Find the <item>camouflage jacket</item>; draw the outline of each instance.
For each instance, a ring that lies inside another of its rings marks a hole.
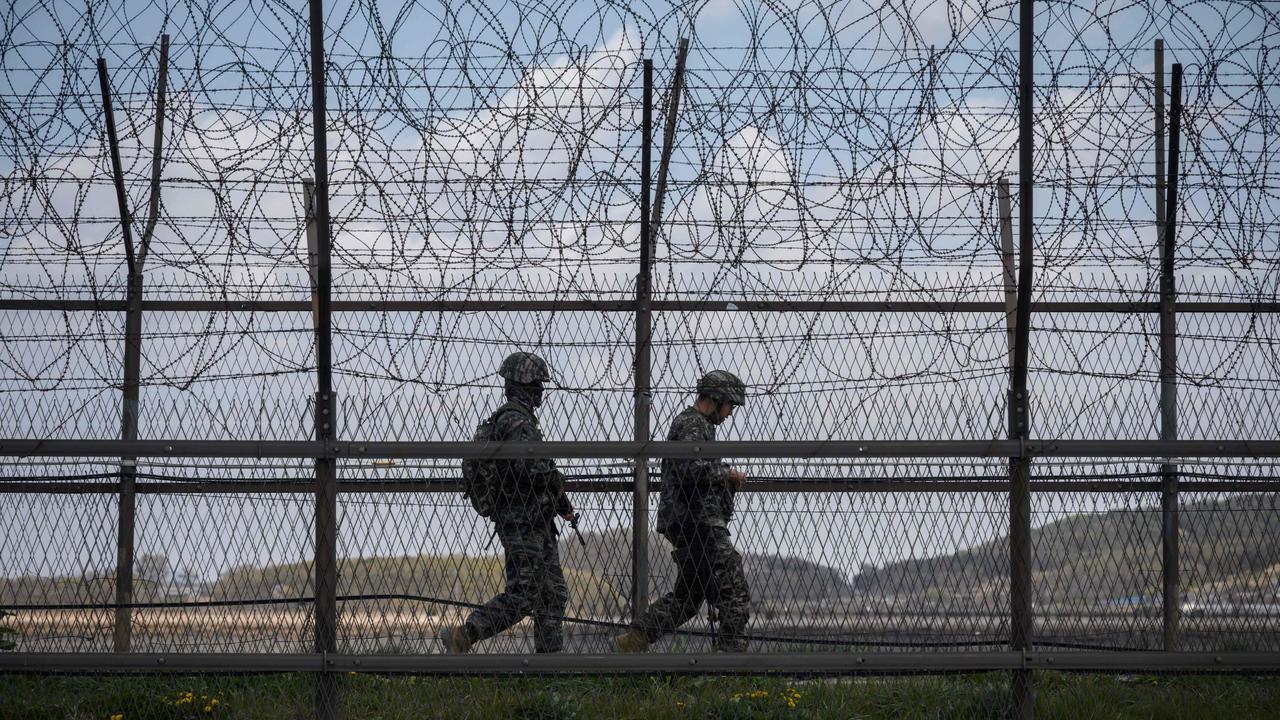
[[[733,511],[733,498],[735,490],[729,478],[728,467],[718,458],[664,458],[661,465],[661,488],[656,530],[666,536],[690,526],[727,527]],[[676,416],[667,435],[667,441],[694,442],[711,442],[715,440],[716,427],[695,408],[689,407]]]
[[[540,457],[520,460],[497,460],[497,469],[503,491],[498,499],[496,520],[500,522],[520,522],[549,521],[556,515],[573,510],[564,489],[564,478],[551,458]],[[503,442],[541,442],[543,437],[536,417],[531,409],[517,402],[508,402],[494,412],[493,440]]]

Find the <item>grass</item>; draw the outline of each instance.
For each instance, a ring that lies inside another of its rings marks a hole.
[[[925,677],[809,679],[772,677],[500,679],[496,678],[437,678],[352,674],[340,675],[341,717],[374,720],[461,718],[517,720],[583,720],[595,718],[760,720],[817,718],[955,720],[1004,718],[1008,707],[1007,674],[983,674]],[[28,675],[0,676],[0,720],[191,720],[197,718],[245,718],[253,720],[294,720],[311,716],[312,680],[305,674],[218,676],[63,677]],[[1069,720],[1140,720],[1271,717],[1280,703],[1280,678],[1220,676],[1109,676],[1039,672],[1036,676],[1036,717]]]

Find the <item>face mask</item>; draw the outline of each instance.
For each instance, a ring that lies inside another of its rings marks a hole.
[[[544,389],[543,385],[539,383],[529,384],[522,384],[510,383],[507,389],[507,397],[512,400],[523,403],[532,408],[537,408],[542,404]]]

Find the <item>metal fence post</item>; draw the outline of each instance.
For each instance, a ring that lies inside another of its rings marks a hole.
[[[137,440],[137,411],[141,332],[141,277],[137,270],[131,227],[131,219],[123,182],[123,174],[105,58],[98,58],[97,65],[113,174],[127,263],[125,339],[122,394],[123,398],[121,438],[125,440]],[[136,510],[136,459],[124,456],[121,461],[117,530],[117,557],[115,575],[115,613],[113,633],[113,647],[116,652],[130,651],[133,592],[134,538]]]
[[[1017,267],[1014,256],[1010,192],[1010,187],[1007,178],[1002,177],[997,180],[997,206],[1003,270],[1008,357],[1009,368],[1013,367],[1017,322]]]
[[[1157,246],[1161,264],[1163,262],[1164,243],[1165,189],[1166,158],[1165,153],[1165,130],[1164,55],[1163,39],[1156,39],[1154,44],[1155,66],[1154,108],[1155,116],[1155,152],[1154,156],[1155,168],[1155,218]]]
[[[163,141],[169,35],[161,37],[148,224],[136,254],[132,234],[132,216],[124,187],[123,172],[108,75],[105,59],[98,58],[97,65],[119,214],[126,253],[127,269],[122,393],[121,440],[137,440],[142,332],[143,269],[149,244],[158,219],[160,171]],[[117,556],[115,576],[115,615],[113,629],[113,650],[127,653],[131,648],[132,605],[134,598],[134,568],[136,517],[136,457],[121,457],[117,533]]]
[[[133,574],[136,518],[136,457],[123,457],[121,461],[119,498],[115,595],[116,608],[113,635],[113,647],[116,652],[128,652],[131,648],[132,603],[134,590]],[[137,439],[142,313],[142,300],[143,286],[141,274],[130,272],[126,293],[125,337],[123,403],[121,439],[128,441]]]
[[[652,426],[650,412],[653,406],[652,369],[653,313],[653,247],[662,219],[662,199],[667,187],[667,172],[675,146],[676,120],[680,111],[680,98],[685,86],[685,57],[689,50],[689,41],[681,36],[676,56],[676,70],[667,99],[667,123],[662,135],[662,153],[658,161],[658,186],[650,192],[650,166],[653,160],[653,60],[644,60],[644,109],[641,117],[640,174],[640,272],[636,287],[636,413],[635,440],[648,443]],[[649,457],[636,457],[636,481],[632,520],[631,596],[631,617],[637,621],[649,602]]]
[[[1177,368],[1174,258],[1175,253],[1177,191],[1178,187],[1182,68],[1178,63],[1173,67],[1171,100],[1168,179],[1164,189],[1167,195],[1161,208],[1167,215],[1160,215],[1161,272],[1160,277],[1160,366],[1161,440],[1177,440],[1177,398],[1176,375]],[[1176,464],[1167,461],[1162,465],[1161,476],[1163,641],[1165,651],[1177,650],[1179,642],[1180,606],[1178,468]],[[1157,45],[1158,62],[1162,64],[1162,47]],[[1158,93],[1162,91],[1162,79]]]
[[[637,300],[635,330],[635,369],[634,440],[641,442],[650,441],[651,373],[651,280],[652,240],[650,210],[652,111],[653,91],[652,60],[643,60],[643,86],[641,131],[640,266],[637,281]],[[631,608],[633,620],[638,620],[648,605],[648,519],[649,508],[647,456],[635,457],[635,482],[633,495],[632,562]]]
[[[1032,282],[1033,210],[1034,9],[1033,0],[1020,0],[1019,93],[1019,262],[1017,312],[1009,407],[1009,439],[1023,441],[1029,437],[1027,383]],[[1023,450],[1010,462],[1010,552],[1011,650],[1025,653],[1030,650],[1032,637],[1031,536],[1030,458]],[[1028,669],[1012,670],[1011,685],[1013,718],[1030,720],[1034,714],[1034,689],[1032,672]]]
[[[660,227],[669,167],[674,148],[674,141],[680,103],[684,87],[684,75],[689,41],[685,38],[679,38],[677,46],[677,57],[667,104],[663,140],[652,204],[652,215],[649,229],[650,235],[656,235]],[[650,253],[652,254],[653,241],[650,241]]]
[[[314,168],[315,279],[313,286],[313,307],[315,311],[317,387],[315,410],[316,439],[324,442],[327,448],[335,436],[336,416],[332,380],[330,289],[331,281],[331,241],[329,221],[324,39],[324,20],[322,0],[310,0],[310,61],[313,110]],[[337,629],[336,591],[337,587],[336,544],[337,526],[336,469],[334,460],[326,453],[316,459],[315,562],[315,629],[316,651],[323,654],[336,653]],[[336,719],[338,701],[335,675],[327,666],[315,676],[315,704],[317,717],[323,720]]]
[[[1164,316],[1173,310],[1165,305],[1163,266],[1164,251],[1165,179],[1165,131],[1164,56],[1163,39],[1155,39],[1154,44],[1154,86],[1153,91],[1155,150],[1154,154],[1155,214],[1156,242],[1160,272],[1159,286],[1160,298],[1161,365],[1160,386],[1161,422],[1159,434],[1162,439],[1167,439],[1169,404],[1172,399],[1167,392],[1164,374],[1165,330]],[[1177,542],[1170,535],[1170,483],[1172,467],[1167,461],[1161,465],[1162,490],[1161,495],[1162,593],[1163,618],[1162,623],[1162,647],[1166,650],[1174,649],[1176,634],[1173,628],[1177,618],[1171,610],[1178,602],[1177,583],[1171,582],[1170,541]]]
[[[642,111],[641,210],[640,268],[637,285],[635,389],[636,393],[634,439],[641,442],[650,441],[652,396],[651,383],[652,295],[651,273],[656,236],[660,223],[669,163],[673,152],[675,129],[683,86],[684,65],[688,47],[688,40],[680,37],[673,80],[668,99],[663,144],[659,162],[656,190],[651,190],[652,121],[653,93],[652,60],[644,60],[644,106]],[[632,616],[637,621],[648,605],[648,517],[649,509],[647,456],[636,457],[635,488],[633,501]]]

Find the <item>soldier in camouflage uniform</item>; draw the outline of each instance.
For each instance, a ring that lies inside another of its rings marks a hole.
[[[497,535],[504,549],[505,590],[472,613],[463,625],[445,629],[441,635],[447,652],[467,653],[474,643],[496,635],[518,623],[525,616],[533,615],[536,652],[559,652],[563,646],[562,623],[568,600],[568,590],[558,554],[554,516],[574,519],[574,509],[563,489],[563,476],[549,457],[523,460],[500,460],[496,462],[501,485],[494,518]],[[505,380],[507,402],[494,413],[493,436],[494,441],[539,442],[543,440],[534,411],[542,403],[543,383],[551,379],[545,360],[531,353],[518,352],[506,357],[497,373]]]
[[[715,609],[719,624],[713,647],[719,651],[742,652],[748,646],[743,634],[748,621],[750,596],[743,569],[742,558],[730,541],[727,525],[732,515],[734,498],[746,476],[715,458],[674,459],[662,460],[662,486],[656,528],[674,547],[672,554],[678,573],[673,590],[651,604],[629,631],[615,638],[615,646],[621,652],[639,652],[694,617],[704,599]],[[741,380],[728,371],[712,371],[698,381],[698,401],[675,417],[666,439],[672,441],[707,443],[715,440],[716,426],[729,417],[734,408],[745,404],[745,386]]]

